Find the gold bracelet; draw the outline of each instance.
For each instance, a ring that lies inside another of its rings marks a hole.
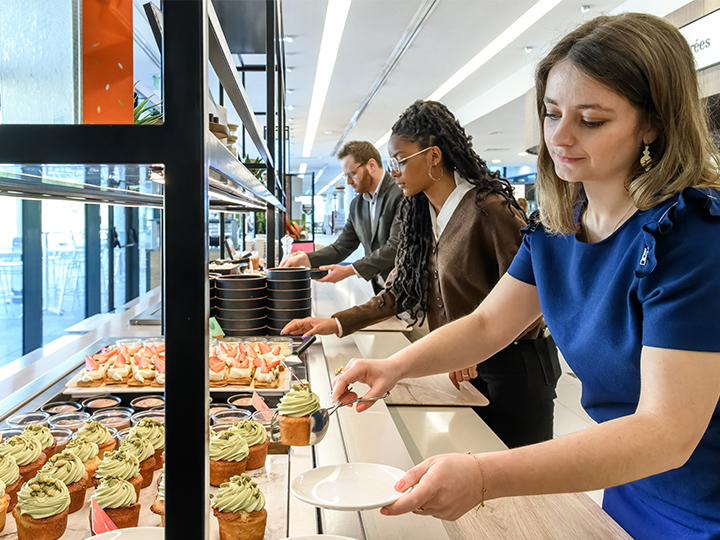
[[[485,507],[484,503],[486,494],[486,483],[483,469],[480,462],[475,455],[471,452],[467,450],[466,454],[471,455],[477,464],[480,471],[481,476],[483,484],[482,486],[481,501],[478,507]]]

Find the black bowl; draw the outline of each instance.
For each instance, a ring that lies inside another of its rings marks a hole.
[[[295,268],[279,268],[271,268],[267,270],[267,279],[277,281],[298,280],[310,278],[310,269],[305,267]]]
[[[291,322],[295,318],[272,319],[268,317],[267,322],[268,327],[277,330],[282,330],[287,324]]]
[[[310,308],[312,300],[311,298],[304,298],[306,299],[292,300],[285,300],[267,299],[267,307],[271,309],[276,310],[288,309],[293,310],[306,308]]]
[[[303,318],[311,316],[311,307],[296,309],[268,309],[268,318],[276,320],[292,319],[296,319]]]
[[[321,270],[318,268],[313,268],[310,273],[310,277],[315,280],[320,279],[328,275],[329,271],[330,270]]]
[[[86,412],[93,413],[99,410],[117,406],[121,404],[121,398],[115,395],[109,394],[100,394],[89,397],[82,401],[82,405]]]
[[[227,330],[243,330],[254,329],[265,326],[267,322],[267,318],[263,316],[258,318],[250,319],[239,319],[235,320],[231,319],[223,319],[217,316],[217,320],[222,329],[227,333]]]
[[[252,299],[246,299],[236,300],[221,298],[217,297],[214,302],[214,307],[222,309],[254,309],[264,307],[266,308],[267,302],[265,297]]]
[[[243,300],[262,298],[267,296],[268,289],[265,286],[251,289],[227,289],[216,287],[215,291],[215,295],[217,299],[239,300]]]
[[[307,289],[311,287],[310,278],[308,277],[307,279],[289,280],[272,280],[268,279],[267,284],[268,290],[288,290]]]
[[[262,326],[262,327],[243,330],[231,329],[229,328],[225,330],[225,335],[231,337],[252,337],[261,335],[265,335],[267,331],[267,326]]]
[[[253,309],[243,309],[233,310],[216,308],[216,316],[218,319],[229,320],[237,320],[256,319],[267,316],[267,309],[265,306]]]
[[[273,300],[282,300],[280,301],[289,300],[303,300],[311,297],[311,291],[310,287],[305,289],[287,290],[279,290],[267,289],[267,297],[268,301]]]
[[[215,285],[217,289],[252,289],[264,287],[266,283],[266,278],[262,276],[252,275],[231,275],[219,277],[215,281]]]

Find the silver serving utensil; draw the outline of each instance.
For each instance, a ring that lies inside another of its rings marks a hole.
[[[310,436],[309,445],[319,444],[325,436],[329,427],[330,416],[334,413],[341,407],[348,406],[356,403],[377,401],[378,400],[388,398],[389,392],[382,396],[373,398],[360,398],[347,402],[337,402],[329,408],[321,408],[310,416]]]
[[[390,394],[389,392],[382,396],[373,398],[360,398],[344,403],[340,402],[336,403],[329,408],[322,408],[311,414],[309,418],[310,426],[310,430],[309,445],[315,445],[322,441],[326,434],[329,427],[330,416],[341,407],[350,405],[361,402],[369,402],[387,398]],[[277,409],[271,420],[271,440],[274,442],[279,442],[279,425],[277,419]],[[352,389],[348,388],[348,392]]]

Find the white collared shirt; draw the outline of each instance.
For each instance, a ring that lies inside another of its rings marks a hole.
[[[376,225],[375,215],[378,197],[378,194],[382,185],[383,180],[384,176],[378,181],[378,183],[373,193],[363,193],[362,196],[365,201],[369,202],[370,207],[371,225],[371,235],[374,236]]]
[[[432,204],[428,200],[434,238],[437,242],[458,206],[461,201],[467,192],[475,187],[456,171],[454,171],[454,176],[456,187],[447,199],[437,215]]]

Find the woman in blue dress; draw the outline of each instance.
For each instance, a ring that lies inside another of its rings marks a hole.
[[[537,105],[542,130],[537,185],[541,218],[526,229],[523,244],[509,270],[474,313],[441,328],[386,360],[352,360],[335,381],[334,397],[339,399],[354,380],[370,385],[369,397],[382,395],[401,379],[466,368],[461,351],[474,350],[477,357],[491,357],[542,313],[561,351],[583,384],[582,405],[599,424],[582,431],[541,443],[492,454],[435,456],[408,471],[395,488],[406,495],[380,511],[385,514],[412,512],[453,520],[485,500],[501,497],[605,489],[603,506],[635,539],[720,539],[720,302],[717,295],[720,283],[720,159],[710,137],[700,99],[692,52],[677,28],[652,15],[628,14],[593,19],[562,39],[539,65],[536,75]]]

